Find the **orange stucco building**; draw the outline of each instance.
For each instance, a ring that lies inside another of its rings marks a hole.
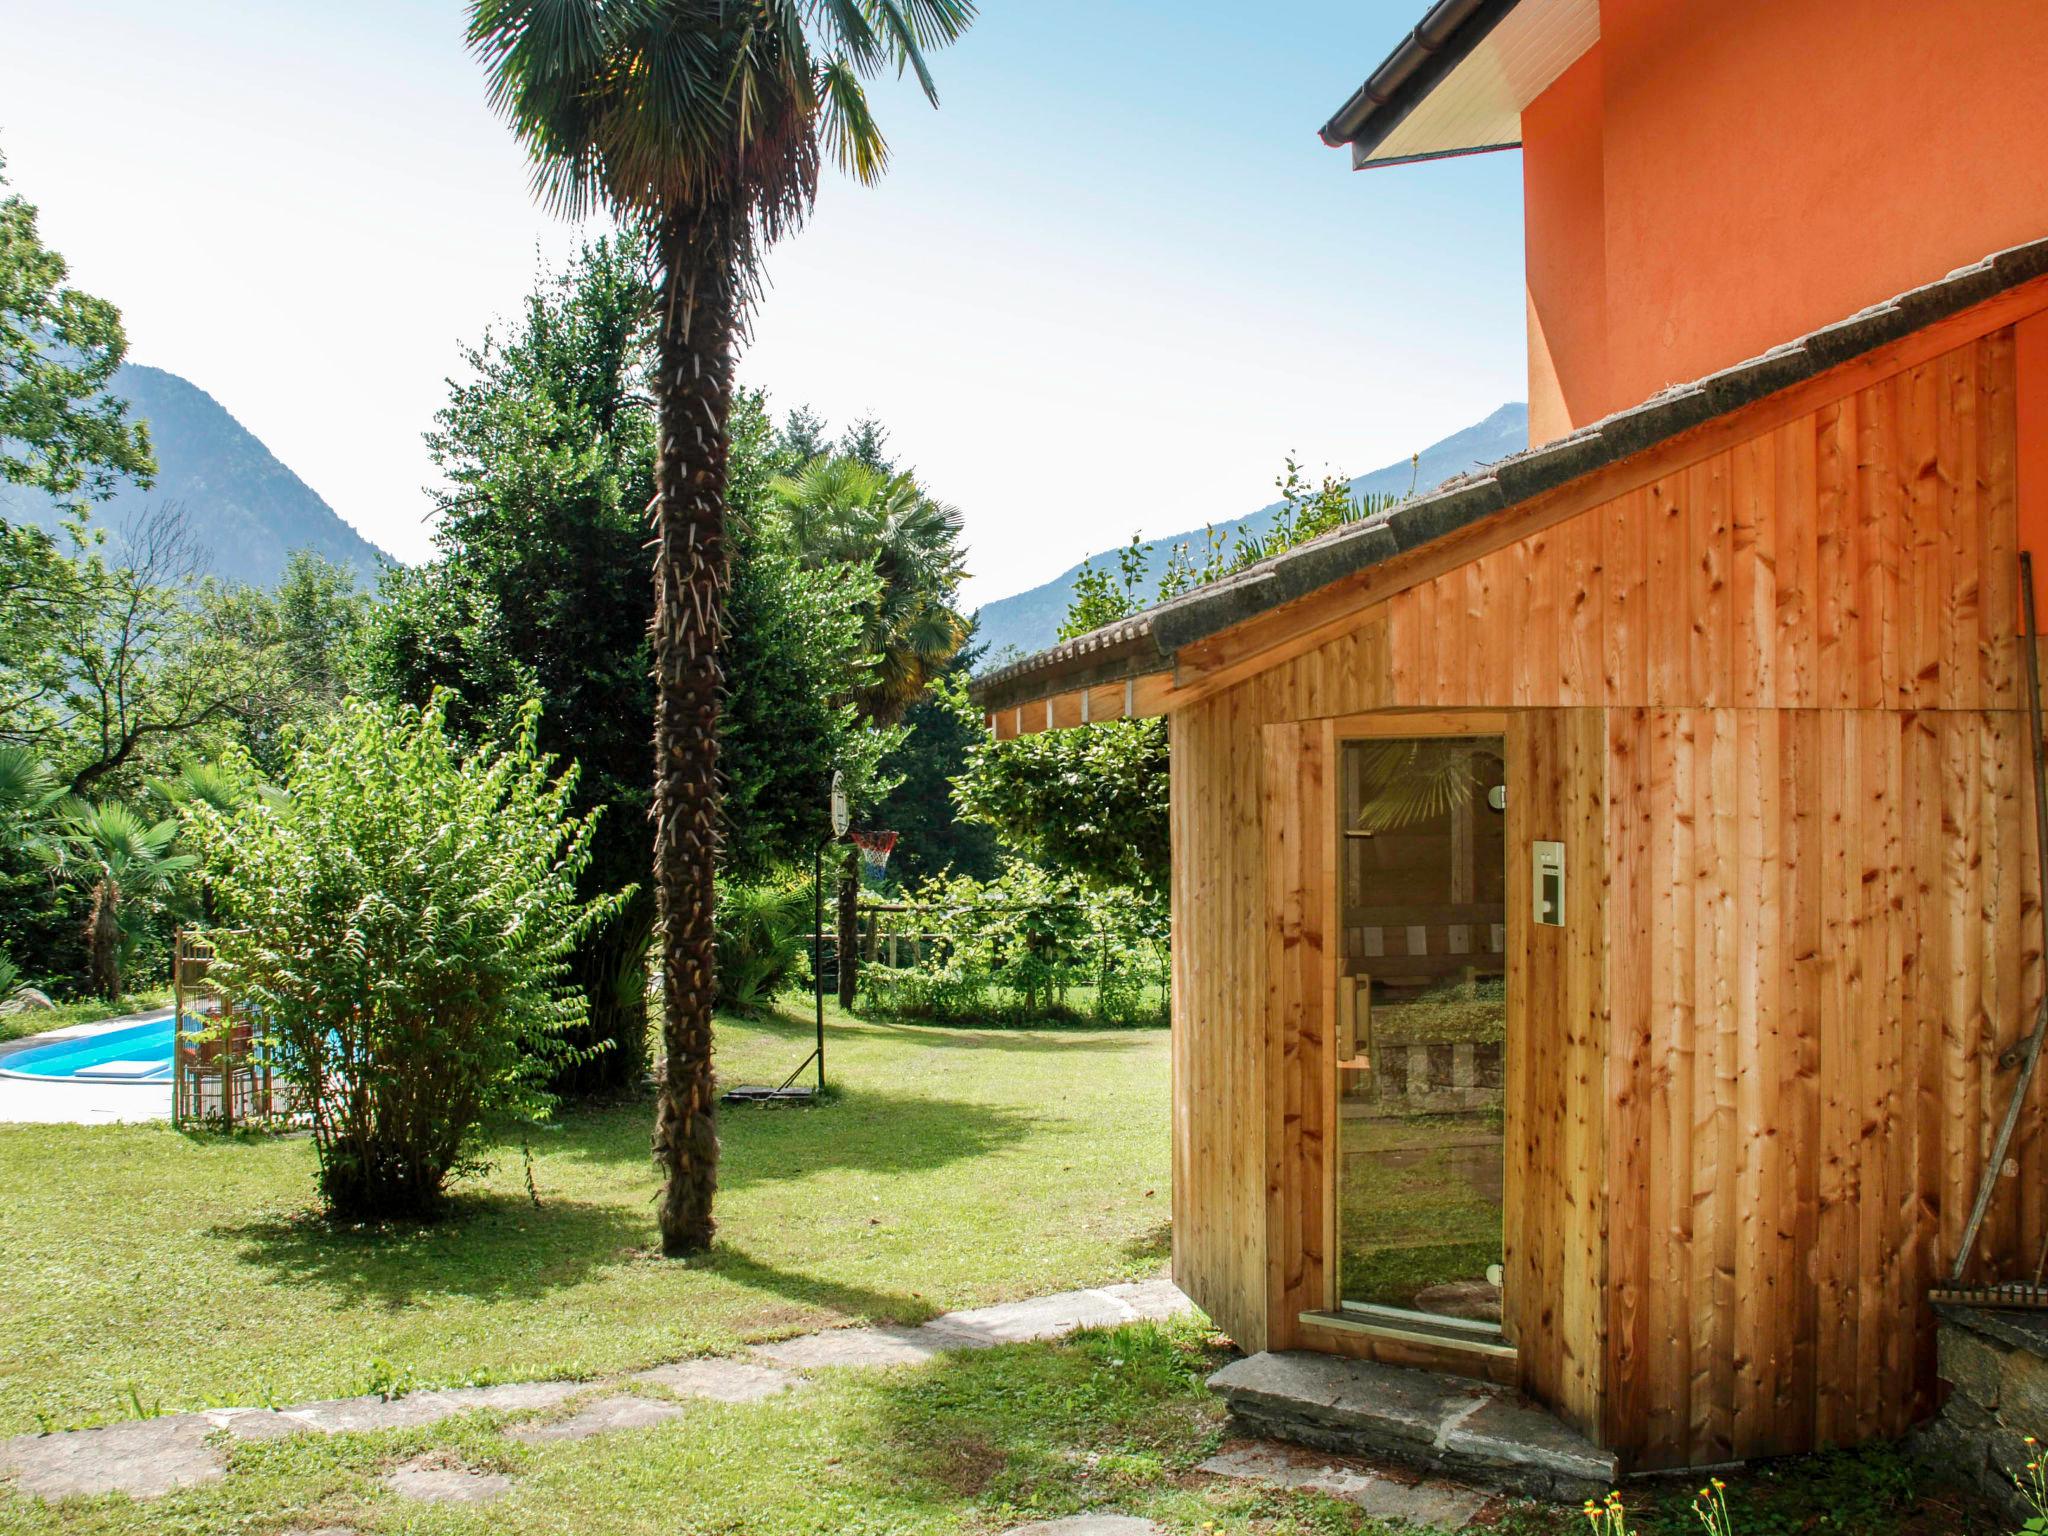
[[[2048,231],[2048,4],[2032,0],[1501,0],[1442,0],[1324,131],[1325,140],[1349,145],[1360,168],[1519,146],[1523,152],[1531,445],[1541,445],[1677,385],[1720,370]],[[2048,546],[2048,320],[2017,328],[2023,543]]]
[[[1599,0],[1597,40],[1522,110],[1527,247],[1531,440],[1540,443],[1683,381],[1698,378],[2048,229],[2048,107],[2040,74],[2013,61],[2048,58],[2048,6],[2032,0],[1879,0]]]

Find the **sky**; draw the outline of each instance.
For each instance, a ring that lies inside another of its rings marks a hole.
[[[1519,155],[1512,152],[1357,173],[1314,132],[1425,10],[1425,0],[985,0],[971,32],[932,60],[940,108],[892,77],[873,90],[894,162],[878,187],[828,179],[809,225],[768,257],[768,290],[739,370],[780,411],[807,404],[837,425],[870,414],[888,425],[891,447],[966,518],[972,605],[1036,585],[1094,550],[1240,515],[1268,502],[1285,454],[1353,475],[1401,458],[1525,393]],[[370,540],[407,562],[432,555],[432,467],[421,441],[468,341],[514,311],[542,265],[561,261],[583,235],[533,204],[523,155],[486,106],[480,70],[462,46],[462,7],[433,0],[0,0],[0,144],[12,189],[40,207],[43,237],[71,261],[73,282],[121,306],[134,360],[175,371],[206,389]]]

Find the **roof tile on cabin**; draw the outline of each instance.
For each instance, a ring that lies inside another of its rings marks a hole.
[[[1367,520],[1346,524],[1134,616],[984,674],[970,685],[972,696],[986,709],[1001,709],[1054,691],[1167,670],[1180,649],[1603,468],[2048,273],[2048,238],[2005,250],[1696,381],[1681,384],[1560,438],[1447,481],[1432,491]]]

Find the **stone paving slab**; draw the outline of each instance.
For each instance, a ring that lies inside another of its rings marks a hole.
[[[683,1414],[686,1410],[679,1402],[620,1393],[587,1403],[565,1419],[518,1426],[506,1431],[510,1438],[528,1444],[582,1440],[603,1433],[651,1427]]]
[[[494,1502],[512,1490],[512,1479],[505,1474],[449,1465],[430,1455],[401,1464],[378,1479],[386,1488],[404,1498],[422,1502],[475,1506]]]
[[[514,1412],[553,1407],[592,1387],[590,1382],[549,1381],[413,1392],[390,1400],[373,1395],[313,1402],[281,1410],[225,1409],[203,1414],[237,1440],[268,1440],[299,1433],[351,1433],[424,1426],[464,1412],[483,1410]]]
[[[1489,1494],[1447,1482],[1390,1475],[1378,1469],[1338,1464],[1301,1448],[1274,1442],[1256,1442],[1208,1458],[1195,1469],[1209,1474],[1289,1490],[1314,1491],[1355,1505],[1376,1520],[1397,1521],[1449,1531],[1460,1530],[1473,1523],[1489,1501]]]
[[[316,1401],[282,1409],[229,1408],[0,1441],[0,1475],[13,1474],[21,1492],[49,1499],[120,1492],[142,1499],[223,1476],[226,1459],[211,1437],[255,1442],[304,1433],[332,1434],[422,1427],[471,1410],[514,1412],[550,1408],[603,1387],[601,1382],[547,1381]],[[756,1402],[791,1391],[802,1383],[793,1371],[836,1366],[888,1366],[925,1361],[944,1351],[1060,1336],[1077,1328],[1170,1318],[1193,1307],[1168,1281],[1152,1281],[1077,1291],[949,1314],[918,1327],[831,1330],[753,1349],[751,1360],[701,1359],[651,1368],[630,1378],[685,1396],[728,1402]],[[614,1394],[555,1424],[514,1429],[515,1438],[564,1439],[657,1422],[684,1410],[673,1402]],[[410,1463],[392,1474],[409,1496],[471,1502],[460,1479],[499,1476]]]
[[[916,1327],[890,1326],[829,1330],[781,1342],[752,1346],[752,1356],[786,1368],[804,1370],[840,1367],[882,1368],[926,1362],[942,1352],[1059,1337],[1085,1327],[1109,1327],[1144,1320],[1161,1321],[1193,1311],[1192,1303],[1168,1281],[1149,1281],[1062,1293],[945,1314]]]
[[[760,1402],[789,1392],[801,1384],[802,1378],[789,1371],[719,1356],[673,1363],[633,1373],[629,1379],[660,1387],[681,1395],[731,1403]]]
[[[1001,1536],[1165,1536],[1164,1529],[1151,1520],[1117,1514],[1086,1514],[1044,1522],[1037,1522],[1009,1529]]]
[[[224,1459],[206,1442],[217,1426],[203,1414],[187,1414],[132,1421],[54,1435],[23,1435],[0,1442],[0,1474],[14,1473],[20,1492],[47,1500],[114,1493],[149,1499],[182,1487],[214,1481],[225,1473]]]
[[[882,1368],[927,1362],[948,1348],[972,1347],[964,1343],[947,1341],[928,1324],[921,1327],[886,1326],[882,1327],[833,1329],[768,1344],[751,1345],[748,1352],[756,1359],[794,1371],[841,1367]]]

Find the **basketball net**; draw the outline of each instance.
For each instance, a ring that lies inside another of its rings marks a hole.
[[[898,839],[898,834],[893,831],[854,831],[849,834],[850,840],[859,851],[864,883],[879,886],[884,878],[889,857]]]

